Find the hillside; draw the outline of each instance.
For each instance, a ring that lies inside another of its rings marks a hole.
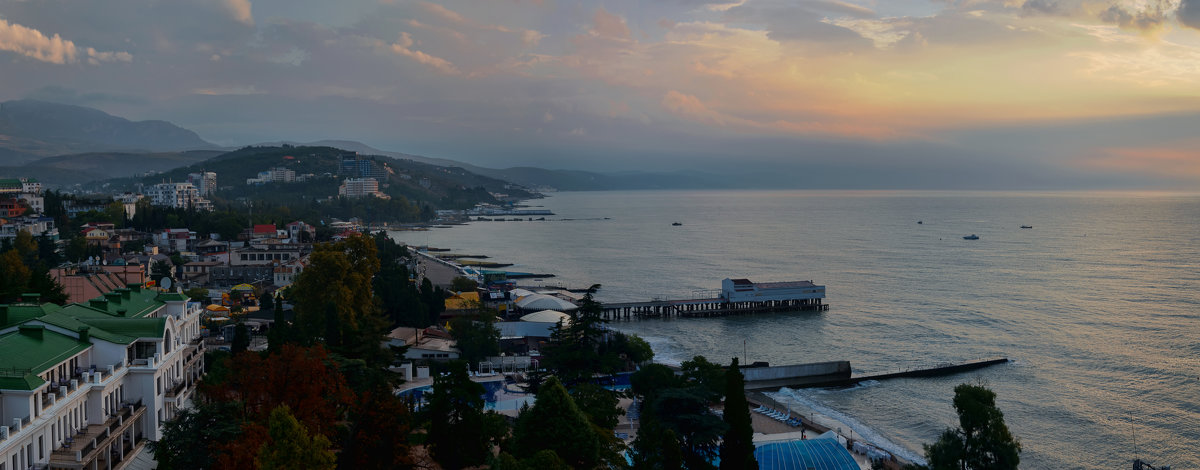
[[[106,192],[136,189],[138,185],[148,185],[166,181],[185,181],[188,173],[203,170],[217,173],[218,189],[212,198],[218,207],[244,206],[245,201],[254,201],[255,207],[289,207],[293,212],[318,213],[319,217],[358,217],[375,221],[419,221],[433,209],[467,209],[481,202],[499,202],[489,192],[504,193],[514,198],[530,198],[538,195],[511,186],[508,182],[474,174],[461,169],[442,167],[411,161],[396,160],[385,157],[361,157],[371,161],[382,174],[380,190],[392,199],[384,200],[368,197],[352,200],[337,200],[338,186],[350,175],[339,174],[341,159],[347,152],[336,147],[249,147],[226,153],[205,161],[147,177],[110,180],[94,183],[94,190],[104,186]],[[287,183],[245,184],[247,180],[273,167],[283,167],[294,171],[297,176],[312,175],[302,182]]]
[[[106,151],[143,152],[164,152],[216,148],[216,146],[201,139],[196,133],[165,121],[156,120],[135,122],[91,108],[32,100],[17,100],[0,103],[0,148],[16,155],[48,156]],[[11,160],[7,163],[28,163]]]

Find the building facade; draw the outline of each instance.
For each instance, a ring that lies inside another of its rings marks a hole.
[[[158,206],[185,209],[190,209],[212,211],[212,202],[200,196],[199,190],[192,183],[184,183],[162,183],[153,185],[147,188],[145,192],[146,197],[150,199],[151,204]]]
[[[217,185],[217,174],[214,172],[205,172],[190,173],[188,176],[188,182],[196,187],[201,197],[209,197],[216,191]]]
[[[152,441],[160,440],[162,423],[173,418],[189,400],[202,373],[204,349],[200,337],[200,315],[204,308],[178,293],[158,291],[133,284],[82,303],[61,306],[40,303],[36,295],[27,296],[18,304],[0,305],[0,469],[109,469],[126,467]]]

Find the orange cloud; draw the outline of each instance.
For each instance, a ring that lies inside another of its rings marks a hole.
[[[391,44],[389,48],[393,52],[412,59],[420,63],[427,65],[444,74],[451,75],[456,75],[460,73],[458,69],[451,63],[445,59],[427,54],[418,50],[411,49],[414,43],[410,34],[403,31],[399,42]]]

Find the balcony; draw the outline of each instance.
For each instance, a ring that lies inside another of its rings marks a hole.
[[[136,435],[140,432],[133,425],[145,416],[146,407],[140,401],[136,404],[128,404],[118,409],[102,424],[88,425],[66,441],[50,455],[50,469],[67,469],[102,468],[120,469],[127,465],[131,459],[146,443],[144,436]]]

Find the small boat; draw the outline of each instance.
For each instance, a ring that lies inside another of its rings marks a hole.
[[[1031,229],[1034,227],[1031,225],[1021,225],[1020,228],[1023,229]]]
[[[963,236],[963,239],[966,240],[977,240],[980,238],[979,236],[975,234],[972,234],[968,236]]]
[[[676,222],[672,223],[672,226],[679,226],[684,225],[680,222]]]
[[[922,220],[918,220],[917,224],[923,224],[923,221]]]

